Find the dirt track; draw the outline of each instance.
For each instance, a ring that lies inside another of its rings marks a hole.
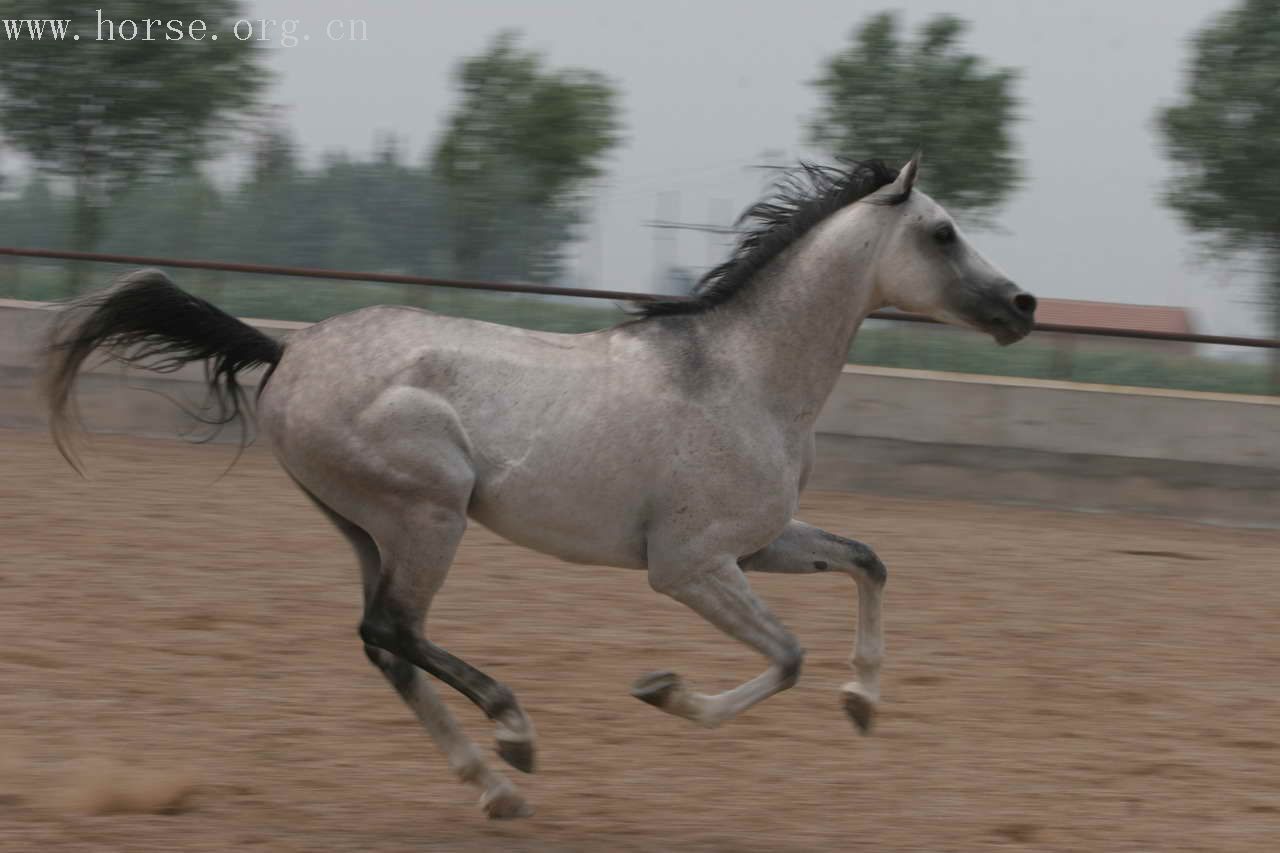
[[[1199,527],[1152,520],[824,494],[809,497],[804,518],[873,543],[890,567],[885,705],[876,735],[859,739],[836,706],[853,632],[853,584],[839,577],[754,577],[753,583],[803,639],[809,654],[802,683],[720,730],[702,731],[629,698],[630,680],[651,669],[674,668],[702,688],[719,689],[757,672],[759,661],[648,588],[640,573],[565,565],[472,530],[432,615],[432,637],[513,687],[540,729],[540,773],[517,781],[539,810],[528,822],[490,824],[364,656],[355,635],[359,593],[350,552],[261,450],[252,450],[219,482],[230,448],[99,438],[87,454],[93,480],[75,478],[41,435],[0,431],[0,849],[7,850],[919,850],[1277,850],[1280,841],[1280,534]],[[129,785],[157,788],[156,803],[189,788],[179,814],[87,815],[96,798]],[[491,733],[478,712],[451,694],[451,703],[487,749]]]

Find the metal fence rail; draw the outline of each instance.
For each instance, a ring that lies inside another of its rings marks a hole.
[[[195,269],[264,275],[429,286],[513,293],[567,296],[641,302],[667,298],[648,293],[570,288],[522,282],[500,282],[446,279],[390,273],[367,272],[159,257],[26,248],[0,247],[0,256],[8,256],[146,266]]]
[[[525,294],[566,296],[642,303],[660,300],[680,301],[690,298],[636,292],[573,288],[521,282],[502,282],[450,279],[378,272],[339,270],[147,256],[112,254],[31,248],[0,247],[0,256],[6,256],[144,266],[197,269],[261,275],[413,285]],[[1036,322],[1034,330],[1079,335],[1179,342],[1280,350],[1280,339],[1164,332],[1138,329],[1118,329]],[[879,311],[870,315],[871,319],[934,324],[939,322],[926,316],[894,311]]]

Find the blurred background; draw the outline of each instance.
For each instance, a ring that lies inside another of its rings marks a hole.
[[[0,245],[262,263],[666,293],[685,293],[732,245],[736,215],[789,163],[842,156],[900,161],[924,147],[923,186],[957,215],[984,252],[1043,300],[1040,321],[1160,333],[1272,337],[1280,320],[1280,154],[1273,142],[1280,120],[1280,4],[1270,0],[1044,4],[958,0],[880,6],[820,0],[796,4],[784,15],[727,2],[600,7],[584,2],[373,3],[122,0],[116,4],[0,2],[5,42],[0,58]],[[1256,394],[1280,391],[1280,373],[1264,349],[1044,334],[1006,351],[967,331],[871,322],[850,357],[861,364]],[[368,303],[397,302],[539,328],[572,331],[604,327],[623,315],[607,302],[182,271],[178,281],[239,315],[312,321]],[[105,282],[120,267],[9,257],[0,262],[0,298],[54,300]]]

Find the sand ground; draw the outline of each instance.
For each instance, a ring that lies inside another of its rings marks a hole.
[[[632,678],[653,669],[676,669],[701,688],[719,690],[758,672],[759,660],[649,589],[641,573],[562,564],[472,529],[432,614],[432,639],[513,687],[540,730],[540,772],[517,780],[539,812],[527,822],[490,823],[360,650],[357,572],[347,547],[259,448],[250,450],[223,479],[231,448],[100,437],[86,454],[93,479],[78,480],[39,433],[0,432],[0,850],[180,850],[360,851],[461,850],[845,850],[1275,851],[1280,840],[1280,533],[1203,527],[1151,519],[821,493],[806,498],[803,518],[873,544],[889,566],[884,711],[874,736],[859,738],[837,708],[856,616],[853,584],[841,576],[753,577],[753,584],[801,637],[809,653],[802,683],[719,730],[703,731],[630,698]],[[451,693],[449,702],[488,751],[491,731],[479,712]]]

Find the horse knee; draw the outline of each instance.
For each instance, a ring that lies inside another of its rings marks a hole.
[[[420,639],[404,620],[389,619],[379,614],[368,614],[360,624],[359,633],[371,661],[388,675],[397,686],[411,681],[416,667],[404,658],[412,657],[411,650]],[[477,672],[460,676],[466,683],[461,686],[451,683],[455,688],[467,693],[491,720],[512,712],[521,715],[514,692],[506,686]],[[448,681],[448,676],[433,668],[428,661],[426,667],[428,672]],[[394,662],[389,669],[382,663],[389,657]],[[466,692],[469,685],[471,692]]]
[[[358,634],[366,646],[370,646],[387,651],[398,657],[404,657],[403,653],[415,640],[415,633],[411,625],[411,620],[397,616],[393,611],[379,607],[371,607],[366,612],[358,628]]]
[[[398,692],[407,697],[416,674],[416,668],[405,656],[413,641],[411,631],[407,637],[405,630],[391,623],[367,615],[360,625],[358,633],[364,645],[364,651],[371,663],[380,670]]]
[[[884,586],[887,581],[887,568],[872,548],[860,542],[852,540],[847,540],[851,561],[869,581],[877,586]]]
[[[877,586],[883,586],[887,581],[887,569],[873,549],[864,543],[824,531],[820,531],[821,537],[836,548],[845,552],[850,565],[856,572],[851,572],[857,580],[864,578]],[[826,565],[824,561],[818,570],[825,570]]]
[[[798,682],[802,668],[805,654],[804,650],[798,646],[796,646],[787,650],[775,663],[779,668],[779,673],[782,689],[788,689],[792,687]]]
[[[390,651],[390,647],[394,641],[394,633],[385,623],[366,616],[359,625],[358,634],[366,649],[367,655],[370,648]],[[377,665],[377,660],[370,654],[371,661]]]
[[[887,568],[874,551],[864,546],[865,553],[858,565],[866,574],[870,581],[879,586],[884,586],[887,582]]]

